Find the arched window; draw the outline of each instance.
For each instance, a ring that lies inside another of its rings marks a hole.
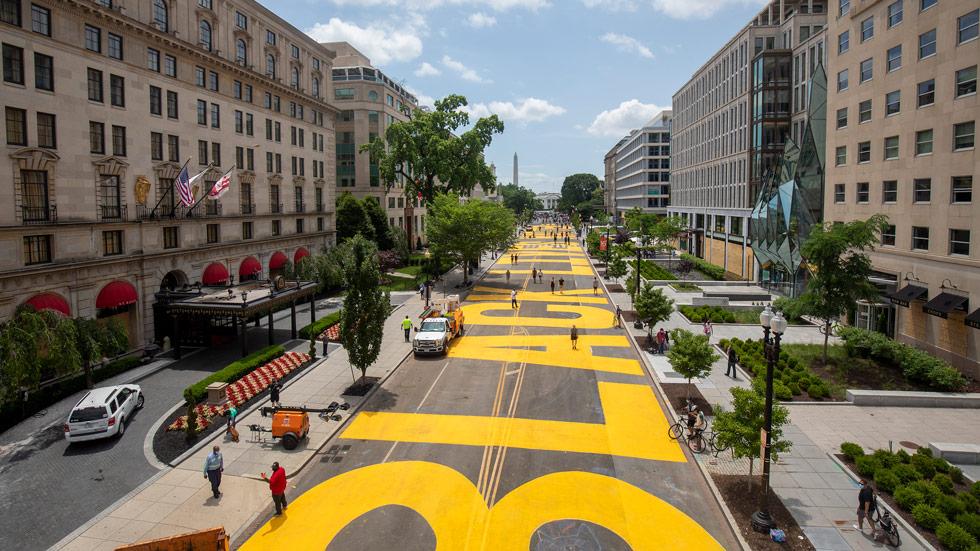
[[[312,95],[317,98],[321,97],[320,96],[320,82],[319,78],[313,77],[312,80]]]
[[[266,61],[266,73],[267,77],[275,79],[276,77],[276,57],[272,54],[267,54]]]
[[[239,64],[243,66],[247,64],[247,46],[244,39],[238,39],[236,42],[236,60]]]
[[[379,95],[376,91],[372,90],[368,92],[368,97],[369,101],[376,102],[379,100]]]
[[[210,24],[205,20],[201,20],[199,27],[199,45],[210,52],[212,48],[212,29]]]
[[[163,32],[169,32],[169,20],[168,7],[165,0],[153,0],[153,25],[159,30]]]
[[[299,70],[294,67],[291,71],[291,78],[290,83],[293,88],[299,88]]]

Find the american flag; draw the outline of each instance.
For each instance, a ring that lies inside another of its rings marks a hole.
[[[209,198],[214,199],[218,199],[230,188],[231,180],[231,170],[229,170],[213,185],[209,193]]]
[[[194,203],[194,199],[190,184],[190,179],[186,164],[181,170],[174,183],[174,188],[180,201],[183,206],[190,206]]]

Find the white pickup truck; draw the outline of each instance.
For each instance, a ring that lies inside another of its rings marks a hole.
[[[448,351],[448,347],[451,340],[463,332],[463,314],[459,306],[458,296],[452,295],[445,301],[428,312],[417,329],[413,344],[413,354],[444,354]]]

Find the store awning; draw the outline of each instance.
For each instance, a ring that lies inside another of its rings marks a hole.
[[[46,310],[50,310],[62,314],[67,317],[71,317],[71,312],[70,307],[67,301],[59,295],[54,293],[41,293],[30,298],[23,304],[29,305],[39,312]]]
[[[965,323],[966,325],[980,330],[980,309],[977,309],[972,313],[965,317]]]
[[[887,296],[893,304],[909,307],[912,300],[919,299],[928,294],[928,288],[914,285],[908,285]]]
[[[294,264],[298,264],[301,260],[309,255],[309,251],[303,247],[299,247],[296,251],[294,255]]]
[[[202,275],[202,284],[207,286],[224,285],[228,284],[229,274],[227,268],[221,263],[215,262],[206,267]]]
[[[925,313],[943,318],[947,318],[949,313],[962,307],[967,301],[967,297],[950,293],[943,292],[931,300],[922,308]]]
[[[283,268],[288,261],[288,258],[281,252],[277,251],[271,256],[269,263],[269,270],[279,270]]]
[[[100,309],[113,309],[134,304],[138,301],[138,294],[135,288],[130,283],[120,280],[109,282],[99,293],[96,300],[96,307]]]
[[[247,257],[241,262],[239,270],[239,277],[250,277],[262,271],[261,265],[258,260],[253,257]]]

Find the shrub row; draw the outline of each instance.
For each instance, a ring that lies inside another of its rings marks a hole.
[[[716,306],[695,306],[681,305],[677,308],[691,321],[697,323],[702,323],[709,320],[713,323],[736,323],[736,316],[732,311]]]
[[[933,457],[930,448],[921,448],[911,455],[903,450],[893,453],[887,450],[879,450],[867,455],[859,445],[845,441],[841,446],[841,453],[854,462],[858,472],[861,476],[874,481],[878,491],[891,494],[899,507],[912,515],[917,525],[926,530],[933,531],[943,546],[952,551],[975,551],[980,533],[980,482],[973,484],[968,491],[956,492],[954,483],[963,483],[962,472],[943,459]]]
[[[693,263],[696,269],[712,280],[721,281],[725,279],[725,270],[723,267],[717,266],[693,255],[685,253],[681,253],[680,259],[689,261]]]
[[[330,314],[312,323],[305,326],[299,330],[299,336],[303,339],[308,340],[312,337],[318,336],[331,326],[339,322],[340,318],[340,311],[338,311]]]
[[[286,353],[284,347],[280,345],[273,345],[262,349],[246,357],[231,363],[225,367],[202,380],[186,388],[183,393],[184,399],[190,404],[196,404],[204,400],[207,394],[206,387],[214,382],[232,383],[243,377],[255,369]]]
[[[779,358],[776,363],[774,374],[774,394],[777,399],[785,401],[791,400],[806,391],[810,398],[820,400],[831,396],[831,390],[825,382],[810,370],[808,366],[785,350],[781,350]],[[764,377],[767,369],[767,361],[764,356],[764,348],[761,340],[750,340],[744,341],[740,339],[721,339],[720,344],[723,350],[727,350],[728,345],[731,344],[739,359],[739,363],[756,378]]]
[[[640,271],[643,278],[647,280],[677,280],[677,277],[671,272],[655,262],[647,260],[642,260],[640,266]]]
[[[963,389],[967,382],[961,373],[946,362],[916,348],[899,342],[880,333],[852,327],[841,327],[838,331],[840,337],[844,339],[846,352],[851,357],[869,358],[882,363],[894,365],[900,368],[906,377],[911,381],[926,385],[938,391],[957,391]]]

